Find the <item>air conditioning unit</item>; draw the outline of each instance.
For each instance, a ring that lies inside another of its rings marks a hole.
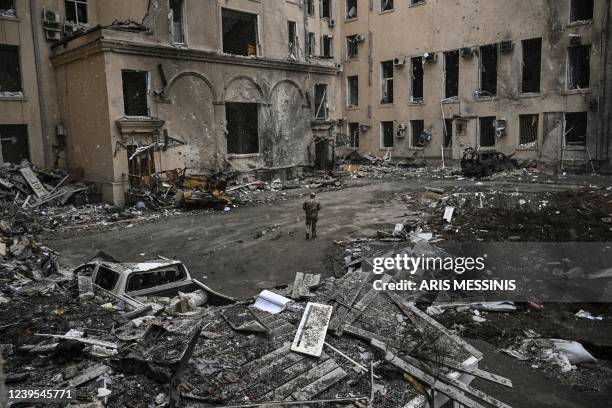
[[[460,56],[463,58],[472,58],[474,50],[470,47],[462,47],[460,50]]]
[[[431,141],[432,135],[431,131],[428,129],[424,129],[421,133],[418,138],[418,145],[422,147],[427,145]]]
[[[66,36],[70,36],[72,35],[78,31],[78,27],[77,24],[69,22],[65,22],[64,25],[64,33]]]
[[[49,28],[45,29],[45,37],[47,41],[60,41],[62,38],[62,33],[60,29],[47,29]]]
[[[496,134],[497,137],[501,137],[505,136],[506,132],[506,120],[504,119],[498,119],[494,121],[494,125]]]
[[[359,43],[364,42],[366,38],[365,37],[364,35],[360,34],[359,34],[355,36],[356,41]]]
[[[582,36],[577,34],[569,34],[570,40],[570,44],[573,45],[580,45],[582,42]]]
[[[399,138],[403,138],[406,136],[407,126],[406,124],[402,123],[400,124],[398,124],[396,134],[398,139]]]
[[[407,125],[404,123],[400,123],[399,125],[398,123],[397,129],[402,131],[406,131],[407,129]]]
[[[400,67],[405,65],[406,61],[406,57],[404,56],[401,56],[394,58],[393,62],[394,66],[396,66]]]
[[[60,16],[59,12],[50,9],[44,8],[43,9],[43,23],[46,25],[59,25],[60,23]]]
[[[499,43],[499,48],[500,52],[506,54],[512,52],[514,45],[512,41],[508,40],[507,40]]]
[[[335,27],[336,23],[335,19],[329,19],[328,22],[328,26],[331,28]]]
[[[433,63],[437,60],[437,56],[435,53],[431,53],[427,52],[423,55],[423,59],[424,63]]]

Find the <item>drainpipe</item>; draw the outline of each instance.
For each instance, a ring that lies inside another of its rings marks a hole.
[[[47,120],[46,103],[43,85],[43,79],[42,66],[39,43],[38,22],[38,17],[36,14],[35,0],[30,0],[29,3],[31,24],[33,43],[34,54],[37,84],[38,100],[39,104],[41,132],[43,148],[43,160],[44,166],[48,166],[49,146],[49,141],[47,135]]]

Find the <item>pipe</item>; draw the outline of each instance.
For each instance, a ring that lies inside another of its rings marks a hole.
[[[36,7],[36,0],[30,0],[29,4],[31,25],[33,44],[37,85],[38,98],[40,115],[40,120],[43,151],[43,163],[45,167],[48,166],[49,160],[49,150],[50,146],[47,133],[47,125],[46,102],[43,85],[43,79],[42,66],[39,43],[40,40],[38,30]]]

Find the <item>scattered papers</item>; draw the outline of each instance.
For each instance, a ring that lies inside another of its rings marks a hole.
[[[447,206],[445,209],[444,216],[443,214],[443,219],[450,223],[452,219],[454,212],[455,208],[451,206]]]
[[[590,312],[582,310],[579,310],[575,315],[576,317],[583,318],[591,320],[595,320],[599,321],[603,320],[603,317],[601,316],[595,316],[590,313]]]
[[[277,314],[283,311],[292,301],[291,299],[285,297],[270,291],[265,290],[260,293],[255,303],[254,307],[260,310],[268,312],[273,314]]]

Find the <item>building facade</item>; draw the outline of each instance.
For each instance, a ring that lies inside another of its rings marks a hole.
[[[355,150],[404,161],[458,160],[465,148],[493,149],[558,168],[591,162],[603,169],[611,163],[612,54],[610,48],[610,0],[535,0],[526,4],[517,0],[184,0],[0,0],[0,160],[18,163],[25,158],[37,165],[65,167],[99,186],[105,200],[122,204],[126,191],[135,181],[166,170],[185,169],[191,174],[201,175],[222,171],[236,171],[248,177],[290,176],[304,166],[330,167],[335,155]]]

